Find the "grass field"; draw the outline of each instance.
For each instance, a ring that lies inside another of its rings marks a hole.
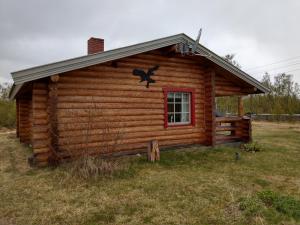
[[[34,224],[40,225],[47,224],[82,224],[86,225],[99,224],[271,224],[300,224],[300,124],[276,123],[261,123],[253,123],[254,138],[262,147],[262,151],[255,153],[244,152],[230,147],[222,147],[211,149],[192,148],[161,153],[161,162],[152,164],[147,162],[144,157],[132,157],[128,159],[123,159],[122,163],[130,164],[128,170],[112,178],[104,178],[93,181],[87,181],[71,178],[65,168],[56,168],[32,169],[27,166],[26,157],[30,154],[30,150],[20,145],[11,133],[0,131],[0,224],[6,225],[15,224],[25,225]],[[235,151],[240,151],[241,159],[235,162]]]

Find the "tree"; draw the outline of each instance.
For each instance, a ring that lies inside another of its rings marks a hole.
[[[8,83],[2,83],[4,84],[0,84],[0,99],[3,100],[8,100],[10,90],[12,85]]]
[[[241,66],[235,59],[234,61],[235,54],[228,54],[226,55],[222,58],[226,59],[224,60],[230,63],[236,67],[240,69],[241,67]]]
[[[271,76],[266,71],[261,81],[262,84],[270,90],[270,92],[266,94],[254,95],[244,98],[244,104],[245,112],[253,112],[259,114],[263,113],[274,114],[296,114],[300,113],[300,88],[299,84],[293,81],[293,75],[284,73],[277,74],[274,78],[274,80],[272,83]],[[217,110],[223,113],[227,113],[236,114],[237,110],[237,104],[236,95],[231,97],[218,97],[216,101],[217,103]],[[235,59],[234,61],[235,54],[228,54],[222,58],[238,68],[242,68]]]

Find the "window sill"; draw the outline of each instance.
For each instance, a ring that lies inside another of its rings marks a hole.
[[[184,128],[188,127],[192,128],[196,126],[191,123],[187,123],[189,124],[169,124],[164,128],[166,129],[171,128],[175,128],[186,127]]]

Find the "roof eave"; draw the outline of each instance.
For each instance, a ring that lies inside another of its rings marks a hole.
[[[15,85],[14,83],[10,90],[9,95],[9,100],[13,100],[16,96],[20,89],[22,88],[23,84]]]

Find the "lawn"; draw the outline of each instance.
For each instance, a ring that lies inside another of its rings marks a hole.
[[[55,168],[33,169],[28,167],[26,159],[31,150],[19,144],[12,133],[5,131],[0,131],[0,225],[18,224],[23,225],[35,224],[39,225],[48,224],[82,224],[86,225],[99,224],[226,224],[300,224],[300,124],[259,122],[253,125],[254,140],[258,142],[262,148],[261,152],[251,153],[230,147],[220,147],[213,149],[196,147],[172,151],[162,152],[160,163],[150,163],[146,161],[144,156],[140,157],[136,156],[120,160],[128,166],[127,170],[110,178],[103,178],[92,181],[88,181],[72,178],[65,167]],[[242,158],[236,162],[234,154],[239,151]]]

